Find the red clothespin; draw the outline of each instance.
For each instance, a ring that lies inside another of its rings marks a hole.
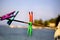
[[[32,22],[33,24],[33,12],[31,12],[33,11],[29,12],[29,22]]]

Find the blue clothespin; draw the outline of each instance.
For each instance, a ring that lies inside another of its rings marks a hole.
[[[10,19],[9,18],[7,24],[10,25],[16,16],[19,12],[18,10],[15,15]]]

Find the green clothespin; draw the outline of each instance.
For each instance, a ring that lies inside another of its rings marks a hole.
[[[29,22],[28,31],[28,35],[31,36],[32,36],[32,22]]]

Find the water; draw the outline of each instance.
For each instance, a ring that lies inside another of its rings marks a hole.
[[[0,40],[54,40],[54,36],[53,38],[54,34],[54,30],[42,29],[37,29],[33,30],[33,35],[32,36],[28,36],[27,33],[27,29],[21,28],[16,28],[12,29],[7,26],[1,26],[0,24]]]

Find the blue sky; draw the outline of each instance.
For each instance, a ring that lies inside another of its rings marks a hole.
[[[34,15],[34,19],[40,19],[40,18],[44,20],[45,20],[56,17],[59,13],[60,15],[60,0],[0,0],[0,16],[1,16],[8,13],[13,11],[16,10],[17,11],[18,9],[19,13],[16,17],[15,19],[25,21],[29,22],[27,21],[29,21],[28,17],[29,19],[28,13],[29,11],[33,11]],[[13,23],[17,24],[14,22],[13,22]],[[4,20],[4,22],[5,22],[5,21]]]

